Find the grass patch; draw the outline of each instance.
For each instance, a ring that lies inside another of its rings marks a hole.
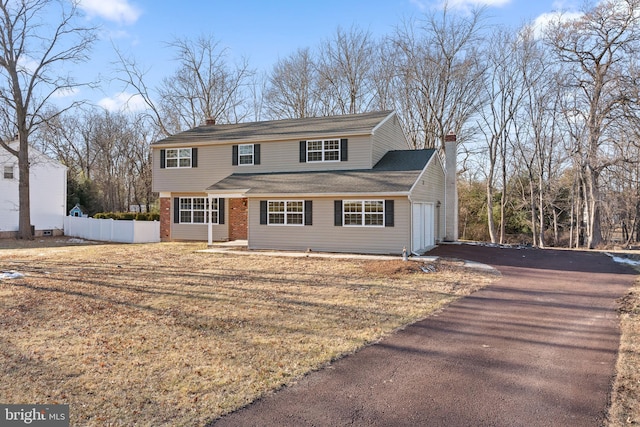
[[[631,290],[624,297],[619,300],[619,307],[621,334],[621,340],[616,368],[616,378],[614,382],[608,420],[608,426],[635,426],[640,425],[640,278]]]
[[[0,249],[0,270],[14,270],[27,275],[23,278],[0,281],[0,397],[2,403],[69,403],[72,425],[202,425],[343,356],[429,314],[457,298],[475,291],[496,278],[492,273],[472,271],[453,260],[440,260],[427,275],[415,262],[346,260],[195,253],[205,245],[190,243],[168,243],[141,245],[65,245],[54,239],[25,243]]]

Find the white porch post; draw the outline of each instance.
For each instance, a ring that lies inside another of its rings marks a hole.
[[[211,209],[212,203],[212,199],[211,194],[208,194],[207,197],[207,211],[208,209],[207,215],[208,219],[207,223],[208,229],[208,245],[212,245],[213,234]]]

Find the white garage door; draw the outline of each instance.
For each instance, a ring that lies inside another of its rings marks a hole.
[[[434,205],[431,203],[413,203],[412,228],[412,251],[417,251],[433,245],[435,244],[434,235]]]

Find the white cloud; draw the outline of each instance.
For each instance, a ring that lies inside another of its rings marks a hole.
[[[410,0],[410,4],[411,3],[416,6],[419,10],[424,12],[425,11],[427,10],[428,6],[424,1],[418,0]]]
[[[539,39],[549,24],[553,23],[562,22],[566,22],[578,19],[583,16],[583,12],[552,12],[548,13],[545,13],[539,16],[534,20],[533,25],[534,36]]]
[[[111,112],[135,112],[144,110],[148,108],[142,97],[138,94],[134,95],[127,92],[121,92],[111,97],[106,97],[98,101],[98,105]]]
[[[80,7],[91,17],[98,16],[107,20],[122,24],[132,24],[136,22],[142,13],[140,9],[134,5],[130,4],[128,0],[80,0]]]
[[[450,10],[458,10],[466,12],[474,8],[483,7],[502,7],[512,2],[514,0],[409,0],[413,5],[417,7],[420,11],[424,12],[434,7],[442,8],[446,5]]]
[[[34,74],[40,64],[35,60],[23,55],[18,58],[17,68],[19,72],[24,72],[28,74]]]
[[[484,6],[491,7],[501,7],[511,3],[512,0],[448,0],[447,2],[450,8],[459,9],[467,9],[471,7],[480,7]]]

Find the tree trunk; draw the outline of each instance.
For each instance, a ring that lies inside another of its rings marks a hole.
[[[493,189],[489,183],[486,188],[487,192],[486,194],[487,196],[487,217],[488,229],[490,237],[492,243],[497,243],[495,224],[493,213]]]
[[[18,238],[30,240],[33,239],[33,235],[31,226],[30,211],[30,188],[29,179],[30,175],[29,155],[27,136],[26,130],[19,133],[19,154],[18,158],[19,178],[19,213]]]
[[[537,246],[537,236],[536,227],[537,221],[536,212],[535,199],[533,187],[533,181],[530,176],[529,183],[529,193],[531,212],[532,236],[532,242],[533,246]]]
[[[542,188],[539,188],[538,201],[538,210],[539,214],[538,218],[539,222],[539,239],[538,237],[539,243],[539,247],[544,248],[545,246],[545,242],[544,235],[545,231],[544,216],[544,204]]]
[[[558,212],[554,207],[552,211],[553,213],[553,221],[554,241],[554,246],[558,247],[559,243],[559,216]]]
[[[586,171],[586,191],[588,210],[588,222],[587,227],[588,231],[587,240],[587,249],[593,249],[599,246],[602,242],[602,236],[601,232],[599,199],[598,174],[587,166]]]

